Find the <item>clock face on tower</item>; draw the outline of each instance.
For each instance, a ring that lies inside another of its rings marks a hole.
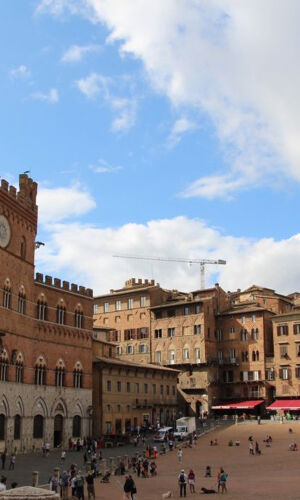
[[[7,219],[4,215],[0,215],[0,247],[3,248],[7,247],[7,246],[9,243],[11,235],[11,232],[9,223]]]

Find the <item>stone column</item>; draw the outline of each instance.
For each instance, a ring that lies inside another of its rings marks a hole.
[[[34,487],[38,487],[39,479],[39,472],[37,471],[33,471],[32,474],[32,486]]]

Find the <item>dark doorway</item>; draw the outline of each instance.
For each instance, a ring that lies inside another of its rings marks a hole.
[[[122,434],[122,420],[120,419],[116,419],[115,424],[115,428],[117,436],[118,435]]]
[[[20,415],[16,415],[14,419],[14,438],[15,440],[19,440],[20,439],[21,431],[21,419]]]
[[[75,415],[73,419],[73,433],[72,431],[73,437],[81,437],[81,418],[79,415]]]
[[[57,446],[61,445],[63,438],[63,416],[61,415],[56,415],[54,421],[54,447],[59,447]]]

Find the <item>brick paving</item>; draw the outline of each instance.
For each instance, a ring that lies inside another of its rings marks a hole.
[[[228,490],[227,499],[244,500],[270,499],[275,500],[294,500],[299,499],[299,485],[300,451],[296,452],[287,451],[289,443],[294,439],[300,447],[300,421],[287,424],[242,424],[216,430],[199,438],[196,447],[192,449],[184,449],[182,465],[178,463],[176,450],[157,459],[158,467],[158,477],[146,479],[135,478],[138,492],[138,500],[152,500],[161,499],[161,494],[171,489],[174,499],[179,499],[177,479],[180,469],[184,466],[186,473],[192,467],[196,475],[196,494],[192,495],[188,491],[187,498],[198,496],[202,486],[209,488],[216,488],[216,474],[219,467],[223,466],[228,474]],[[30,484],[32,470],[39,470],[43,482],[47,481],[51,471],[54,466],[60,465],[60,452],[53,452],[47,459],[43,458],[39,455],[17,456],[16,472],[6,472],[10,483],[14,478],[20,484]],[[122,500],[124,477],[117,476],[112,478],[110,484],[101,484],[97,478],[96,483],[97,499]],[[250,434],[259,442],[262,452],[262,456],[250,456],[248,448],[248,438]],[[82,454],[74,452],[67,455],[66,467],[73,461],[82,464]],[[125,454],[132,449],[122,448],[123,449],[105,450],[106,456]],[[273,441],[271,448],[266,448],[263,441],[267,433],[272,435]],[[204,478],[205,465],[211,465],[213,478]],[[229,447],[227,442],[231,439],[240,439],[241,447]],[[218,439],[219,445],[213,447],[209,445],[211,439]],[[288,427],[293,427],[294,434],[288,434]],[[218,495],[209,495],[210,500]]]

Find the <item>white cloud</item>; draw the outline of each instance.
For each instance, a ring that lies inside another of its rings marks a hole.
[[[40,92],[36,92],[32,94],[32,98],[38,100],[48,102],[53,104],[58,102],[59,100],[59,94],[57,90],[58,89],[52,88],[46,93]]]
[[[35,11],[36,15],[46,14],[50,14],[56,17],[58,17],[69,13],[73,15],[81,15],[87,18],[93,23],[93,18],[91,8],[86,0],[41,0],[38,4]]]
[[[210,258],[227,260],[226,266],[206,265],[206,280],[207,286],[217,280],[226,291],[247,287],[254,283],[277,289],[280,293],[289,293],[299,289],[300,275],[300,233],[288,238],[277,241],[271,238],[265,238],[258,240],[221,234],[219,230],[208,226],[204,221],[181,216],[170,219],[153,220],[143,224],[129,223],[117,228],[96,226],[64,220],[79,217],[95,207],[95,203],[90,194],[77,185],[69,188],[41,188],[39,192],[40,221],[46,246],[37,255],[39,269],[43,272],[57,273],[93,288],[96,293],[103,293],[120,286],[131,276],[156,279],[164,287],[181,289],[186,291],[199,288],[199,266],[179,263],[125,259],[116,259],[111,256],[120,254],[193,259]]]
[[[103,174],[106,173],[117,173],[124,169],[123,168],[122,166],[114,165],[109,164],[108,162],[103,159],[99,159],[96,164],[88,166],[95,173]]]
[[[300,182],[300,147],[299,138],[300,126],[299,103],[300,68],[298,62],[300,4],[298,0],[289,0],[287,9],[286,2],[275,0],[245,0],[241,2],[234,0],[138,0],[85,0],[84,5],[94,9],[93,22],[99,21],[106,24],[110,31],[109,42],[119,42],[121,54],[129,54],[142,61],[152,86],[157,91],[167,96],[175,109],[181,110],[189,107],[210,118],[229,165],[227,171],[215,174],[209,182],[199,165],[199,183],[213,185],[216,177],[231,178],[223,190],[215,189],[215,196],[227,196],[242,188],[256,186],[257,183],[269,185],[285,178]],[[185,194],[206,196],[207,190],[188,189]],[[82,5],[83,1],[79,2],[64,0],[69,7]]]
[[[95,207],[95,202],[89,193],[76,184],[70,187],[64,187],[52,188],[40,187],[38,192],[39,222],[42,224],[56,223],[63,220],[82,215],[86,213]]]
[[[88,54],[94,52],[96,52],[100,50],[100,46],[95,44],[92,44],[88,45],[72,45],[63,55],[61,59],[62,62],[67,63],[79,62],[80,61]]]
[[[25,65],[21,65],[17,67],[10,70],[9,75],[10,73],[11,78],[16,79],[20,79],[24,80],[29,78],[31,76],[31,72],[27,66]]]
[[[97,73],[92,73],[85,78],[82,78],[76,81],[76,85],[81,92],[89,99],[93,99],[101,94],[105,100],[109,99],[109,92],[108,88],[111,80],[109,78]]]
[[[173,147],[179,142],[180,142],[182,135],[190,131],[194,130],[197,126],[195,122],[190,120],[185,117],[183,117],[176,120],[173,126],[167,141],[167,143],[169,147]]]
[[[82,78],[76,81],[76,85],[81,92],[89,99],[94,99],[101,97],[111,108],[115,115],[111,127],[113,132],[118,132],[127,130],[135,124],[137,108],[137,100],[133,97],[119,97],[114,89],[117,85],[117,82],[108,77],[93,72],[85,78]]]

